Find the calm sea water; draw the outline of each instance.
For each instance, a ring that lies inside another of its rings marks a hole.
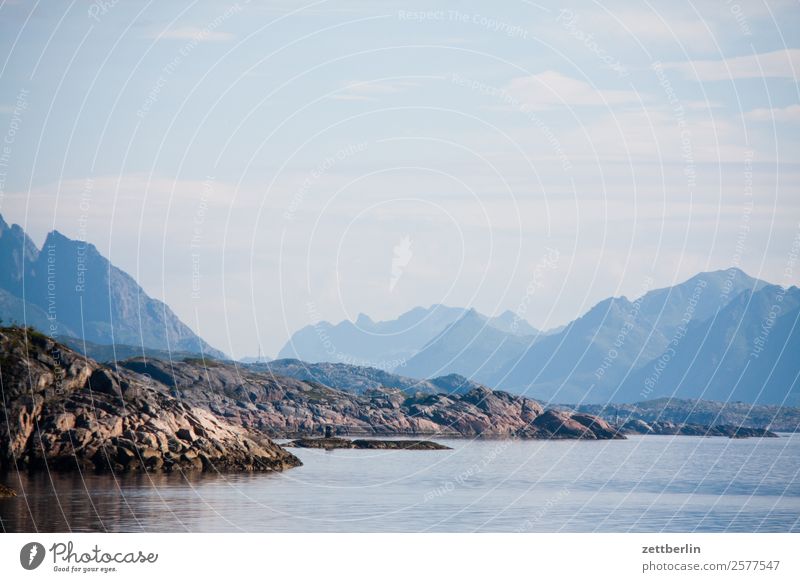
[[[620,441],[490,441],[440,440],[454,449],[449,451],[338,451],[295,450],[305,466],[281,474],[205,475],[186,478],[179,475],[125,476],[68,475],[2,476],[2,481],[25,494],[0,502],[0,521],[4,531],[194,531],[338,532],[499,531],[593,532],[708,531],[779,532],[800,531],[800,434],[776,439],[744,439],[646,436]]]

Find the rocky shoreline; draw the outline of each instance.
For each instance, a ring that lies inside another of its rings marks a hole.
[[[357,394],[331,388],[319,383],[278,376],[218,362],[203,365],[194,361],[168,362],[136,359],[120,363],[120,369],[137,375],[140,381],[157,381],[184,401],[223,417],[231,422],[263,433],[275,438],[296,438],[322,435],[326,426],[335,427],[335,436],[416,436],[501,437],[539,439],[568,438],[596,439],[625,438],[613,426],[596,416],[544,409],[538,401],[479,386],[461,394],[410,394],[394,388],[373,389]]]
[[[156,385],[141,382],[127,374],[108,369],[39,334],[14,328],[0,330],[0,347],[4,405],[9,428],[0,434],[0,470],[74,469],[120,473],[140,471],[278,471],[302,464],[296,457],[274,443],[266,436],[231,422],[203,408],[176,398]]]
[[[729,425],[703,425],[691,423],[677,423],[662,421],[648,423],[637,419],[627,421],[622,425],[621,429],[628,434],[651,435],[665,435],[698,436],[710,437],[715,436],[740,439],[753,437],[768,438],[778,438],[777,434],[767,429],[760,428],[740,427]]]
[[[370,390],[359,396],[316,383],[255,372],[212,360],[159,361],[138,359],[126,361],[115,367],[100,364],[29,328],[0,328],[0,361],[8,426],[0,435],[0,471],[51,469],[123,473],[143,471],[174,472],[197,471],[278,471],[301,465],[300,460],[271,439],[319,436],[326,426],[336,427],[336,435],[355,434],[374,436],[415,435],[456,435],[465,437],[562,438],[596,439],[625,438],[620,432],[596,416],[544,410],[538,402],[478,386],[465,394],[420,394],[411,396],[397,389]],[[352,446],[359,448],[398,446],[369,441]]]
[[[776,432],[786,432],[790,433],[800,431],[800,408],[791,406],[757,404],[741,402],[670,398],[657,398],[650,400],[627,404],[611,403],[605,404],[563,405],[564,409],[592,414],[618,425],[631,420],[640,420],[649,424],[661,422],[707,426],[719,425],[724,426],[761,428]]]
[[[474,438],[564,439],[598,440],[625,439],[624,434],[695,434],[732,437],[775,436],[768,431],[727,426],[672,425],[668,423],[626,423],[621,429],[594,415],[566,410],[544,409],[538,401],[478,386],[464,393],[410,394],[391,388],[371,389],[357,395],[314,382],[282,377],[212,360],[166,361],[133,359],[113,367],[95,362],[28,328],[0,328],[0,366],[8,430],[0,431],[0,473],[11,470],[85,470],[101,472],[279,471],[301,465],[297,457],[274,442],[273,438],[294,438],[296,443],[309,443],[332,427],[330,436],[348,442],[329,448],[412,448],[417,451],[441,449],[437,443],[418,441],[415,449],[408,441],[348,440],[344,436],[452,436]]]

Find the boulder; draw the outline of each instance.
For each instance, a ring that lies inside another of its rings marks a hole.
[[[591,429],[576,420],[566,412],[555,410],[547,410],[536,418],[531,426],[539,432],[556,439],[568,438],[587,439],[596,439],[596,436]]]
[[[118,380],[107,370],[103,369],[95,369],[91,374],[88,380],[89,389],[96,392],[112,396],[121,396],[121,392]]]
[[[653,432],[653,428],[648,424],[644,421],[639,419],[629,419],[623,424],[621,428],[625,433],[638,434],[649,434]]]
[[[186,428],[182,428],[176,431],[176,436],[177,438],[190,443],[194,441],[194,437],[193,432]]]
[[[0,498],[9,497],[14,497],[17,495],[16,491],[2,484],[0,484]]]
[[[609,423],[597,416],[586,414],[575,413],[571,415],[572,420],[576,421],[590,430],[594,434],[596,438],[603,439],[614,439],[625,438],[617,428],[611,426]]]

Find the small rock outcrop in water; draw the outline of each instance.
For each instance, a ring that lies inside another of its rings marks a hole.
[[[632,419],[623,424],[622,431],[633,434],[675,435],[690,436],[722,436],[732,438],[766,437],[775,438],[779,435],[769,430],[761,428],[740,427],[729,425],[704,425],[687,423],[679,424],[661,421],[649,423],[636,419]]]
[[[46,466],[56,469],[82,469],[121,472],[140,471],[255,471],[278,470],[299,465],[299,460],[263,435],[231,422],[207,410],[176,398],[159,382],[146,383],[132,374],[107,369],[35,332],[18,328],[0,329],[0,366],[8,427],[0,433],[0,469],[35,469]]]
[[[9,497],[14,497],[17,495],[16,491],[4,485],[0,484],[0,498]]]
[[[783,405],[766,405],[726,400],[721,402],[705,400],[669,398],[659,398],[641,402],[626,404],[611,403],[603,405],[591,405],[587,404],[564,407],[572,410],[599,416],[615,424],[636,420],[646,423],[661,422],[671,422],[677,424],[716,425],[762,428],[778,432],[800,432],[800,408]]]
[[[354,448],[361,449],[378,449],[401,450],[448,450],[451,448],[433,441],[421,440],[404,440],[406,441],[390,440],[357,439],[353,441]]]
[[[337,437],[324,438],[310,438],[296,439],[285,446],[303,448],[338,449],[380,449],[403,450],[448,450],[451,448],[432,441],[422,440],[391,440],[359,439],[353,440]]]

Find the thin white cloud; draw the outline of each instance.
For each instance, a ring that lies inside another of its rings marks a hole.
[[[719,101],[701,100],[695,100],[693,101],[687,101],[683,103],[684,107],[689,110],[698,111],[706,111],[712,109],[719,109],[723,107],[723,103]]]
[[[597,10],[587,15],[586,21],[591,22],[599,31],[608,30],[612,31],[617,35],[622,34],[647,46],[658,44],[667,44],[688,47],[712,48],[714,44],[714,35],[711,23],[666,10],[660,6],[658,10],[632,9],[619,9],[609,12]]]
[[[204,207],[227,208],[238,195],[234,185],[223,180],[175,179],[138,173],[117,175],[107,175],[84,179],[70,178],[47,184],[28,190],[7,193],[5,202],[12,209],[23,209],[30,201],[43,207],[58,208],[58,214],[60,218],[78,216],[87,210],[81,206],[90,201],[91,213],[105,220],[117,213],[138,216],[143,207],[162,209],[169,206],[180,212],[193,213],[200,204]],[[45,222],[52,219],[52,214],[43,212],[34,217]]]
[[[679,121],[669,110],[651,107],[644,111],[633,111],[610,115],[587,124],[584,128],[564,137],[565,144],[576,143],[576,151],[581,151],[581,145],[585,156],[595,156],[604,161],[646,160],[659,163],[680,163],[688,170],[703,162],[715,163],[721,161],[739,162],[746,159],[749,149],[744,143],[741,127],[724,118],[711,118],[705,115],[687,115],[685,128],[681,126]],[[584,130],[592,139],[588,142],[582,141]]]
[[[378,97],[402,92],[420,85],[413,81],[351,81],[343,84],[342,91],[332,96],[332,99],[354,101],[377,101]]]
[[[633,3],[620,2],[613,6],[601,6],[595,2],[578,1],[567,4],[563,4],[551,12],[551,18],[540,18],[533,25],[536,35],[560,46],[567,51],[576,49],[585,56],[592,53],[596,57],[600,54],[619,61],[624,65],[633,65],[637,54],[644,48],[662,55],[665,48],[672,48],[697,51],[712,51],[718,48],[716,36],[719,28],[716,18],[699,18],[691,11],[674,4],[657,6],[651,9],[635,7]],[[712,16],[717,13],[708,11]]]
[[[760,108],[750,111],[745,114],[745,118],[752,121],[769,121],[792,122],[796,122],[800,121],[800,104],[790,106],[783,108]]]
[[[704,81],[712,81],[753,78],[785,78],[798,80],[800,71],[800,49],[785,49],[771,52],[736,57],[720,60],[703,60],[665,63],[663,67],[680,71],[688,78]]]
[[[343,101],[375,101],[375,99],[371,97],[364,95],[360,95],[353,93],[343,93],[341,94],[335,94],[331,96],[331,99]]]
[[[529,108],[537,110],[546,109],[562,106],[605,106],[636,103],[640,100],[637,92],[629,90],[618,90],[600,89],[589,84],[554,71],[546,71],[540,74],[512,79],[505,89],[507,93]]]
[[[156,38],[163,40],[180,40],[202,42],[220,42],[229,41],[235,39],[235,35],[225,32],[189,26],[162,31]]]

